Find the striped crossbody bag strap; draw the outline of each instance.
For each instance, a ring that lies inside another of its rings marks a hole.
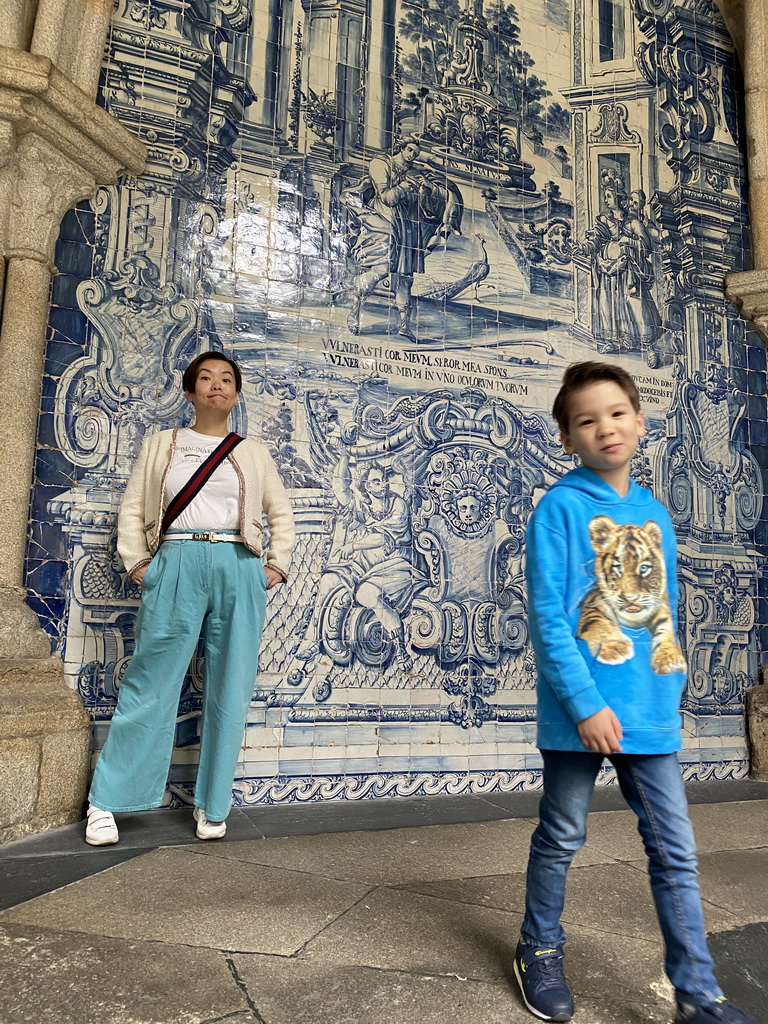
[[[162,522],[162,533],[166,532],[175,520],[191,502],[208,481],[216,469],[244,438],[234,432],[230,432],[223,440],[197,469],[186,484],[171,501],[165,511]]]

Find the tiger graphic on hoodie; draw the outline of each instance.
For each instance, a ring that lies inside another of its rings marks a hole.
[[[590,651],[599,662],[610,665],[620,664],[634,657],[634,646],[631,639],[622,632],[621,627],[648,629],[652,637],[651,654],[651,668],[656,674],[665,675],[686,670],[685,660],[676,639],[667,589],[666,571],[662,550],[662,534],[658,523],[649,520],[641,527],[634,524],[618,525],[609,516],[599,515],[589,522],[590,539],[595,555],[595,574],[596,584],[583,600],[576,635],[587,643]]]

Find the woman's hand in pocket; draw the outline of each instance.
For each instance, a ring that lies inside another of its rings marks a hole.
[[[266,590],[272,589],[274,586],[283,582],[282,576],[274,569],[268,566],[264,568],[267,584]]]
[[[149,564],[149,563],[136,569],[130,574],[130,578],[133,583],[139,586],[142,586],[142,581]]]

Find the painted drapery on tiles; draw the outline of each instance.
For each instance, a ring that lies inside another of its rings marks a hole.
[[[241,362],[245,390],[232,427],[266,442],[292,495],[299,531],[291,582],[273,593],[235,794],[243,802],[506,790],[538,784],[533,664],[523,583],[525,523],[542,490],[570,468],[548,411],[566,364],[598,355],[621,363],[638,379],[649,428],[634,461],[633,474],[669,507],[680,539],[680,637],[691,671],[683,701],[688,778],[732,777],[746,773],[742,693],[756,677],[761,641],[761,522],[766,409],[763,347],[722,297],[722,276],[748,265],[744,150],[734,49],[710,0],[419,0],[118,0],[109,38],[100,93],[104,107],[146,141],[148,173],[102,190],[63,222],[54,287],[28,559],[29,598],[61,651],[68,675],[94,717],[94,749],[101,747],[132,645],[138,597],[115,553],[115,516],[131,466],[146,432],[189,421],[180,372],[195,352],[218,347]],[[168,802],[190,801],[197,754],[201,677],[199,659],[192,664],[181,702]]]

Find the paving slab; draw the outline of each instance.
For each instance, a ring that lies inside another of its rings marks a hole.
[[[516,986],[507,982],[481,982],[456,976],[441,976],[338,965],[307,963],[302,957],[294,960],[239,955],[234,958],[240,975],[265,1024],[373,1024],[529,1024],[533,1019],[522,1003]],[[578,999],[578,1024],[670,1024],[671,1004],[652,993],[640,1003],[629,1004],[614,992],[607,1004],[597,999]]]
[[[67,932],[57,933],[49,930],[0,922],[0,975],[3,979],[0,1019],[1,1024],[191,1024],[201,1024],[249,1008],[246,1000],[221,953],[187,946],[130,941]]]
[[[482,799],[488,803],[505,810],[509,816],[537,818],[539,805],[543,790],[539,789],[485,794]]]
[[[532,1019],[521,1003],[510,969],[523,907],[525,865],[531,828],[531,794],[506,808],[486,798],[444,798],[444,807],[417,808],[402,821],[385,800],[359,805],[313,807],[301,829],[304,806],[273,808],[306,839],[259,839],[278,819],[259,828],[257,808],[233,811],[228,840],[207,844],[195,840],[187,811],[156,811],[136,816],[127,845],[91,850],[82,845],[82,824],[0,848],[0,873],[16,892],[35,896],[41,886],[58,889],[0,915],[1,1024],[263,1024],[480,1024],[525,1024]],[[632,811],[598,810],[590,816],[590,837],[571,870],[565,919],[568,932],[566,969],[577,999],[577,1024],[670,1024],[673,1014],[672,991],[664,976],[662,946],[649,894],[644,855]],[[768,870],[765,828],[768,803],[737,786],[717,806],[691,805],[699,835],[702,884],[711,943],[724,990],[761,1024],[768,1024],[768,887],[761,884]],[[433,826],[436,816],[462,820],[475,805],[475,823]],[[146,850],[159,837],[178,848]],[[331,824],[326,835],[315,835],[324,819]]]
[[[20,923],[64,931],[201,946],[229,950],[292,954],[367,892],[367,886],[269,867],[255,868],[242,862],[194,855],[187,848],[156,850],[107,871],[31,901],[0,916],[0,921]]]
[[[625,1024],[623,1016],[629,1007],[642,1007],[647,1021],[655,1018],[651,1014],[661,1015],[660,1019],[669,1024],[674,1014],[673,994],[664,970],[663,946],[657,928],[649,938],[641,939],[614,932],[606,932],[572,924],[568,928],[569,937],[566,947],[566,973],[578,1005],[585,1003],[600,1009],[606,1020],[615,1020],[617,1024]],[[577,1019],[581,1022],[581,1013]]]
[[[709,939],[710,948],[718,966],[718,978],[724,991],[745,1012],[750,1013],[761,1024],[768,1024],[768,922],[751,924],[711,935]]]
[[[451,796],[392,798],[359,801],[304,804],[296,803],[282,806],[252,805],[239,808],[266,837],[303,835],[364,830],[381,830],[429,825],[502,819],[511,816],[505,808],[476,795],[457,795]],[[538,799],[532,805],[538,807]]]
[[[394,889],[376,889],[310,942],[302,953],[305,959],[317,962],[366,966],[428,974],[456,975],[483,981],[511,981],[511,966],[523,916],[478,906],[464,905]]]
[[[424,879],[459,878],[469,874],[486,874],[525,870],[533,824],[525,818],[500,821],[422,827],[374,832],[354,832],[265,840],[258,843],[236,843],[223,847],[196,846],[193,851],[202,855],[239,859],[252,863],[276,865],[295,870],[316,872],[332,878],[357,880],[380,884],[401,884]]]
[[[685,785],[689,804],[709,804],[742,801],[768,800],[768,784],[747,779],[729,780],[722,781],[716,780],[691,782]],[[542,791],[538,790],[487,793],[477,798],[507,809],[515,816],[536,817],[538,810],[538,806]],[[617,783],[595,787],[590,809],[594,812],[628,809]]]
[[[160,846],[196,845],[201,842],[196,837],[191,808],[181,809],[160,809],[115,815],[120,835],[118,849],[150,850]],[[86,844],[84,838],[85,822],[83,821],[0,846],[0,862],[17,857],[88,853],[96,859],[115,847],[91,847]],[[227,820],[227,835],[219,843],[262,838],[262,834],[252,820],[238,809],[233,809]]]
[[[252,1011],[243,1011],[243,1012],[226,1015],[202,1022],[202,1024],[263,1024],[263,1020]]]
[[[690,805],[689,810],[695,833],[699,853],[720,850],[768,847],[768,800],[746,800],[715,805],[704,803]],[[618,860],[633,861],[645,856],[642,841],[637,830],[637,817],[631,810],[593,813],[589,815],[587,847],[590,851],[598,851]]]
[[[523,810],[527,817],[537,818],[539,803],[543,792],[540,788],[536,790],[520,791],[508,793],[495,793],[484,795],[483,799],[498,806],[506,808],[517,816],[523,816]],[[595,786],[591,803],[591,811],[596,812],[626,809],[626,803],[617,784]]]
[[[713,851],[735,850],[764,847],[768,848],[768,801],[753,801],[729,802],[721,805],[701,804],[689,806],[690,816],[694,827],[698,849],[701,853]]]
[[[218,1017],[202,1022],[202,1024],[263,1024],[263,1020],[252,1011],[244,1011],[242,1012]]]
[[[616,934],[624,933],[642,939],[660,939],[659,926],[645,861],[630,864],[618,863],[573,868],[568,877],[566,906],[563,921],[567,929],[576,924],[593,930]],[[720,930],[734,927],[738,922],[736,915],[718,904],[703,900],[706,930]]]
[[[615,995],[606,1003],[600,1000],[589,1000],[579,999],[576,1006],[575,1024],[670,1024],[674,1016],[674,1010],[671,1004],[656,1002],[629,1003],[621,999],[617,999]],[[528,1024],[535,1022],[535,1018],[528,1014]]]
[[[588,816],[587,827],[587,839],[584,849],[595,854],[621,861],[634,861],[645,857],[643,845],[637,829],[637,819],[635,814],[628,809],[621,811],[611,811],[592,813]]]
[[[658,932],[658,922],[644,864],[635,865],[613,862],[609,864],[573,867],[568,876],[566,907],[563,919],[564,925],[579,924],[595,930],[621,933],[639,938],[654,938]],[[469,903],[522,914],[524,910],[525,890],[525,873],[486,876],[485,877],[411,884],[405,887],[410,891],[463,903]],[[705,914],[709,930],[719,930],[734,927],[739,921],[734,914],[714,904],[705,903]]]
[[[435,881],[415,882],[402,886],[404,890],[455,902],[478,905],[521,915],[524,913],[525,887],[526,877],[525,872],[504,873],[460,879],[443,879]],[[576,872],[573,868],[571,875]]]
[[[141,851],[112,847],[103,849],[100,856],[95,859],[90,853],[72,854],[58,856],[52,855],[21,857],[0,861],[0,877],[2,881],[0,888],[0,911],[13,907],[36,897],[98,873],[140,855]]]
[[[531,1018],[507,983],[490,983],[456,977],[438,977],[415,973],[379,970],[354,966],[239,955],[235,957],[236,966],[250,996],[265,1024],[422,1024],[529,1024]]]
[[[356,965],[421,974],[465,977],[475,981],[498,982],[513,987],[512,962],[522,916],[477,906],[464,905],[396,890],[376,890],[316,938],[303,950],[302,959],[329,965]],[[665,988],[661,942],[571,926],[568,947],[568,972],[575,994],[616,1009],[617,1018],[625,1005],[664,1008],[666,999],[660,994]]]
[[[690,804],[707,803],[723,803],[733,801],[760,800],[768,800],[768,783],[749,779],[749,778],[738,779],[695,781],[686,783],[686,790],[688,798]]]
[[[700,883],[702,894],[705,899],[726,909],[737,916],[739,925],[768,921],[768,851],[761,849],[748,850],[731,850],[702,854],[699,859]]]

